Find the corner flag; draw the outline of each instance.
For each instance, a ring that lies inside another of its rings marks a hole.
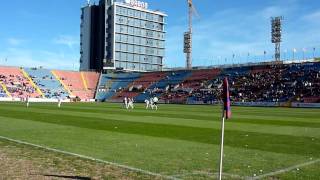
[[[230,119],[231,117],[231,108],[230,95],[229,88],[228,79],[226,76],[223,81],[223,90],[222,97],[223,101],[222,114],[221,133],[221,143],[220,156],[219,173],[219,180],[222,180],[223,164],[223,159],[224,141],[224,135],[225,119]]]
[[[223,97],[222,97],[224,104],[224,109],[225,117],[226,119],[230,119],[231,117],[231,107],[230,96],[229,87],[228,78],[226,78],[228,77],[224,78],[223,85]]]

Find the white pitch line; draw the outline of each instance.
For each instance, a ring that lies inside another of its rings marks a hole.
[[[215,177],[216,175],[218,178],[219,173],[214,173],[198,172],[194,172],[192,173],[188,173],[173,175],[173,177],[181,177],[196,175],[206,175],[211,177]],[[246,177],[243,177],[239,175],[227,173],[223,173],[223,176],[227,176],[233,178],[242,179],[246,179]]]
[[[282,169],[272,172],[264,174],[254,177],[248,178],[252,180],[253,180],[265,178],[267,177],[276,175],[284,173],[295,169],[307,166],[320,162],[320,159],[315,160],[311,161],[296,165],[286,168]]]
[[[0,136],[0,139],[2,139],[13,142],[17,143],[31,146],[59,153],[73,156],[77,157],[94,161],[106,164],[111,165],[125,169],[133,171],[142,173],[148,175],[159,177],[166,179],[175,180],[179,180],[179,178],[177,178],[170,176],[164,175],[141,169],[124,165],[116,163],[103,160],[87,156],[69,152],[52,148],[47,147],[39,145],[26,142],[9,138],[8,137]]]

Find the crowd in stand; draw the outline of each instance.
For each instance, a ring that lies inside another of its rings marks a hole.
[[[34,94],[36,92],[34,88],[29,84],[23,76],[17,75],[11,75],[7,76],[3,75],[0,75],[0,81],[5,84],[10,94],[13,94],[18,97],[25,97],[30,94]]]
[[[231,100],[235,102],[285,102],[289,101],[294,102],[320,102],[320,64],[318,63],[312,65],[291,64],[289,65],[272,65],[263,67],[259,67],[259,69],[251,70],[244,74],[240,74],[236,72],[229,74],[222,74],[211,82],[213,83],[212,88],[203,89],[192,93],[188,96],[198,101],[206,101],[204,102],[218,101],[221,93],[220,91],[223,77],[228,75],[231,89]]]

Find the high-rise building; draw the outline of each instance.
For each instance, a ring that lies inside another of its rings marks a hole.
[[[100,0],[99,5],[89,4],[82,8],[81,20],[80,49],[80,70],[98,70],[121,69],[131,71],[161,71],[163,67],[165,48],[165,19],[167,15],[162,12],[158,11],[149,10],[147,3],[134,0],[125,0],[121,1],[109,0]]]

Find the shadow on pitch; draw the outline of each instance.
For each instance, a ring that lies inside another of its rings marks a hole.
[[[91,180],[91,178],[89,177],[73,176],[59,175],[44,174],[42,174],[43,176],[48,177],[62,178],[67,179],[82,180]]]

